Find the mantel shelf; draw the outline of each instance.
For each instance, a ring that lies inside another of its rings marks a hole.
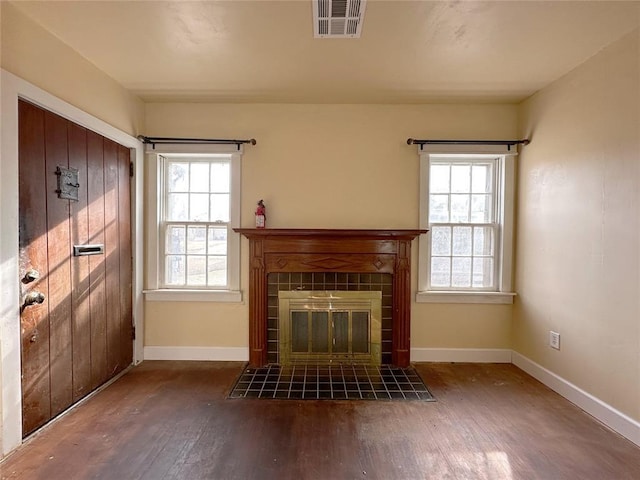
[[[413,238],[428,231],[425,229],[308,229],[302,228],[298,229],[272,228],[234,228],[233,230],[247,237],[287,236],[296,237],[345,237],[368,238]]]

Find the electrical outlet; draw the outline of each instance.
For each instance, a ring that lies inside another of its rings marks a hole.
[[[549,335],[549,345],[550,347],[555,349],[560,350],[560,334],[556,332],[550,330]]]

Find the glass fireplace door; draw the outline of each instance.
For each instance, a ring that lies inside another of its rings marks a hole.
[[[279,343],[280,363],[284,365],[291,364],[354,363],[380,365],[380,292],[297,292],[280,292],[280,307],[279,311],[280,333]]]
[[[369,354],[369,347],[370,315],[368,311],[301,310],[303,311],[291,311],[291,350],[293,355],[303,354],[313,355],[324,354],[328,355],[337,354]]]

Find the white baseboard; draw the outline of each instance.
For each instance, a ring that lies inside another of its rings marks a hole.
[[[453,348],[412,348],[410,354],[410,360],[413,362],[457,362],[480,363],[511,363],[511,358],[512,350],[508,349],[475,349]]]
[[[636,444],[640,446],[640,422],[633,419],[573,384],[517,352],[512,351],[512,363],[585,411],[612,429]]]
[[[248,347],[187,347],[165,346],[144,346],[144,360],[182,360],[205,361],[249,361],[249,351]]]

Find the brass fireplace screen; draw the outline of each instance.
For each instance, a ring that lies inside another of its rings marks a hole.
[[[279,301],[279,352],[281,365],[306,364],[356,364],[381,365],[381,291],[280,291],[278,295]]]

